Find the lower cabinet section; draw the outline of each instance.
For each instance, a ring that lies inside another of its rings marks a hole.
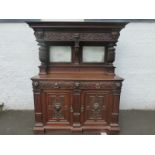
[[[106,132],[109,134],[115,134],[119,132],[118,119],[119,109],[119,105],[120,87],[112,89],[81,89],[77,88],[73,89],[62,89],[58,88],[48,89],[34,89],[35,116],[36,123],[34,129],[34,133],[39,134],[49,133],[58,134],[86,134],[84,133],[98,134],[102,132]]]

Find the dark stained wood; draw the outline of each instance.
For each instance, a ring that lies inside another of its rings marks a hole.
[[[32,77],[33,90],[34,94],[35,120],[34,133],[37,134],[55,133],[59,134],[78,134],[107,132],[109,134],[116,134],[120,131],[118,119],[119,117],[119,103],[122,83],[123,79],[115,75],[115,68],[113,65],[115,58],[115,48],[121,29],[128,23],[118,22],[66,22],[29,22],[28,24],[33,28],[39,47],[39,57],[41,64],[39,67],[39,75]],[[72,58],[71,63],[49,63],[49,46],[53,45],[72,46]],[[105,61],[102,63],[82,63],[82,47],[85,46],[105,46]]]
[[[32,80],[39,80],[37,79],[42,80],[98,80],[111,81],[116,80],[120,81],[124,80],[120,77],[112,74],[107,74],[100,72],[92,72],[94,73],[88,72],[70,72],[64,73],[56,72],[54,73],[53,73],[45,75],[38,75],[33,77]]]

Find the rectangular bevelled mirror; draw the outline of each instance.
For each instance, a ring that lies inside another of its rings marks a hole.
[[[49,50],[49,54],[50,62],[51,62],[55,63],[53,62],[60,63],[58,62],[70,63],[71,61],[71,56],[72,58],[71,54],[72,56],[71,47],[69,46],[50,46]]]
[[[105,47],[103,46],[83,46],[83,50],[82,54],[83,52],[82,57],[82,61],[85,63],[103,63],[105,59]]]

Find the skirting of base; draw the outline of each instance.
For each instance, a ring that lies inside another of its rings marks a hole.
[[[67,127],[53,127],[48,126],[44,127],[34,127],[33,130],[34,134],[68,134],[72,135],[77,134],[81,135],[84,134],[104,134],[102,133],[106,134],[111,135],[119,134],[120,130],[121,129],[117,126],[100,127],[95,127],[97,128],[93,127],[92,128],[90,127],[79,128]]]
[[[44,127],[34,127],[33,129],[33,133],[36,134],[45,134],[45,131]]]

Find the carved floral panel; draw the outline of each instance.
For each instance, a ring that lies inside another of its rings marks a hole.
[[[69,122],[70,120],[70,115],[69,111],[70,113],[71,98],[69,94],[70,93],[60,93],[57,92],[53,93],[48,93],[47,96],[47,109],[48,117],[48,121],[65,121]]]
[[[85,122],[91,120],[96,121],[100,120],[104,120],[105,119],[106,105],[106,95],[104,93],[86,92],[83,94],[84,100],[84,110],[85,108],[84,118]]]

